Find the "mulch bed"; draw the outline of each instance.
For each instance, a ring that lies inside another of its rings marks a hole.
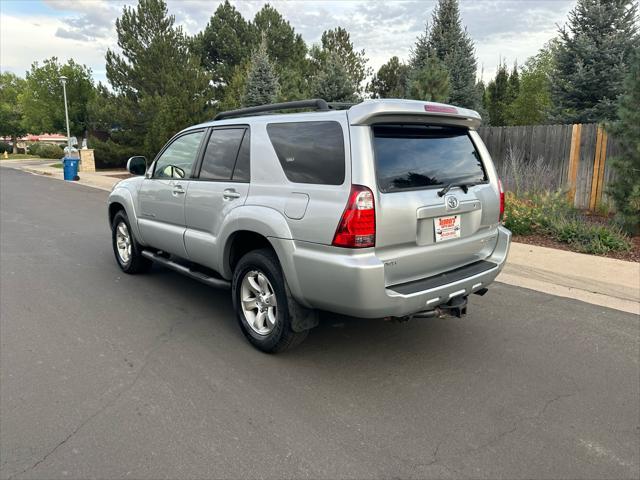
[[[514,235],[512,240],[516,242],[551,248],[554,248],[569,251],[577,251],[568,244],[557,241],[547,236],[538,234],[524,236],[520,235]],[[606,257],[635,262],[640,262],[640,236],[636,236],[631,239],[632,249],[626,252],[610,252],[604,255],[597,255]]]

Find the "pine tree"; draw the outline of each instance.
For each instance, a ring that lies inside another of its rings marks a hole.
[[[360,96],[364,90],[364,79],[372,73],[372,69],[367,66],[368,58],[366,57],[365,50],[356,51],[350,38],[350,34],[342,27],[336,28],[323,32],[321,39],[321,48],[314,46],[311,51],[312,62],[316,73],[324,69],[324,64],[328,56],[331,52],[335,53],[346,70],[348,75],[356,86],[356,93]]]
[[[453,104],[468,108],[478,108],[480,104],[476,87],[476,77],[477,63],[475,57],[474,44],[461,22],[458,7],[458,0],[439,0],[432,16],[431,24],[427,24],[423,35],[419,37],[412,52],[411,65],[414,69],[418,69],[424,65],[430,56],[434,56],[444,64],[449,74],[450,82],[449,101]]]
[[[614,200],[619,221],[629,233],[639,233],[640,229],[640,52],[636,52],[624,84],[624,93],[619,99],[617,112],[618,120],[610,126],[611,132],[615,135],[621,151],[619,156],[613,159],[612,165],[616,173],[615,181],[610,185],[608,192]]]
[[[491,126],[503,126],[507,124],[507,112],[508,104],[509,74],[505,64],[501,63],[498,68],[495,79],[489,82],[487,88],[486,103],[485,107],[488,112]]]
[[[427,58],[422,67],[411,72],[408,83],[408,97],[412,99],[439,102],[446,102],[449,100],[450,88],[450,79],[449,74],[444,66],[436,57],[432,56]]]
[[[254,106],[268,104],[276,102],[278,95],[278,79],[271,62],[267,53],[267,45],[266,36],[263,35],[259,48],[253,54],[247,75],[243,99],[244,106]]]
[[[308,93],[309,62],[307,58],[307,47],[303,39],[275,8],[266,3],[261,10],[257,12],[252,23],[256,40],[260,39],[262,34],[266,35],[267,52],[278,77],[279,85],[279,98],[283,101],[293,100],[306,97]]]
[[[407,85],[409,72],[409,67],[400,61],[398,57],[394,56],[388,62],[381,66],[377,73],[373,77],[371,81],[367,87],[367,91],[371,94],[372,98],[402,98],[406,96]]]
[[[323,64],[323,70],[318,73],[312,81],[311,90],[312,96],[324,99],[331,102],[353,102],[357,100],[357,87],[355,82],[350,75],[337,52],[329,52]]]
[[[568,123],[577,123],[598,122],[615,118],[617,97],[622,93],[622,83],[628,68],[632,52],[640,47],[637,30],[637,3],[632,0],[578,0],[576,7],[570,12],[568,26],[560,28],[560,41],[555,60],[556,66],[551,76],[551,88],[554,120]]]
[[[140,152],[152,158],[173,134],[185,127],[201,121],[208,116],[212,97],[210,78],[200,64],[200,59],[190,51],[189,42],[181,28],[175,26],[175,17],[168,15],[165,0],[140,0],[135,8],[124,6],[122,16],[116,20],[116,31],[118,40],[119,52],[108,49],[106,56],[106,73],[114,95],[106,99],[117,104],[112,111],[116,114],[111,123],[119,125],[117,130],[106,124],[105,129],[114,131],[113,140],[119,143],[142,146]]]
[[[235,7],[225,0],[217,9],[202,32],[196,35],[193,41],[193,48],[201,57],[203,65],[211,74],[213,82],[222,90],[230,82],[236,68],[251,57],[252,46],[256,41],[256,33],[249,22],[245,20]]]
[[[517,97],[519,93],[520,87],[520,79],[518,69],[517,62],[515,62],[511,74],[509,75],[507,88],[506,101],[507,105],[510,105]]]

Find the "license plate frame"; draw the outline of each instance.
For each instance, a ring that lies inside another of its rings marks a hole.
[[[452,240],[461,237],[461,216],[458,214],[434,218],[434,235],[435,243]]]

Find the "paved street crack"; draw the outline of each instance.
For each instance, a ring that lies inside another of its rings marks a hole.
[[[157,336],[152,347],[147,354],[142,365],[131,383],[120,391],[115,397],[84,420],[68,435],[63,440],[58,443],[41,458],[33,464],[19,472],[10,475],[7,480],[11,480],[27,472],[35,469],[55,453],[58,449],[64,445],[71,439],[87,424],[117,402],[120,398],[134,387],[137,383],[150,361],[152,356],[164,345],[169,341],[180,322],[176,322],[170,326],[168,330]]]

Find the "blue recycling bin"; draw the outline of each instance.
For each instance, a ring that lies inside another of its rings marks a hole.
[[[62,160],[63,166],[63,174],[64,180],[69,181],[73,181],[77,178],[78,170],[79,159],[66,157]]]

